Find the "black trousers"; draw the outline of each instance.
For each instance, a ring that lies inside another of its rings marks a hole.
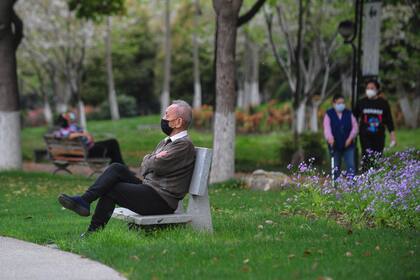
[[[111,139],[107,140],[95,142],[93,147],[89,149],[89,152],[88,157],[108,157],[111,159],[111,163],[119,163],[124,164],[121,153],[119,144],[117,140],[115,139]]]
[[[93,184],[82,196],[84,200],[90,203],[99,199],[88,230],[94,230],[104,227],[110,219],[115,208],[116,204],[129,209],[139,214],[144,215],[170,214],[175,212],[160,195],[150,186],[142,184],[141,180],[135,176],[133,172],[128,169],[125,165],[118,163],[113,163],[99,176]]]
[[[385,143],[385,135],[368,135],[360,134],[360,140],[362,151],[362,171],[365,172],[371,167],[374,167],[376,161],[382,154],[384,149]]]

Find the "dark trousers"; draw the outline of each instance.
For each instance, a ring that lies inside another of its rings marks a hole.
[[[82,196],[84,200],[90,203],[99,198],[96,208],[93,215],[89,230],[95,230],[99,228],[103,228],[109,220],[117,204],[130,210],[142,215],[147,215],[170,214],[174,212],[174,209],[170,208],[166,201],[150,186],[142,184],[141,180],[135,176],[133,172],[128,169],[124,164],[114,163],[109,166],[96,180],[93,184]]]
[[[360,140],[362,151],[362,171],[365,172],[370,169],[368,168],[374,167],[377,159],[382,156],[385,144],[385,135],[366,135],[360,134]]]
[[[111,139],[107,140],[95,142],[93,147],[89,149],[89,152],[88,157],[94,158],[97,157],[107,157],[111,159],[111,163],[119,163],[124,164],[121,153],[119,144],[117,140],[115,139]]]
[[[341,172],[341,162],[343,158],[346,166],[346,174],[344,174],[348,177],[352,177],[355,175],[355,171],[354,154],[355,148],[356,147],[352,146],[341,150],[333,150],[334,164],[334,180],[338,178],[340,176]]]

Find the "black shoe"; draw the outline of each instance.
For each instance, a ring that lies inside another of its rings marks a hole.
[[[85,201],[79,196],[69,196],[65,194],[60,194],[58,198],[59,203],[65,208],[73,211],[81,216],[85,216],[85,217],[90,215],[90,204]]]

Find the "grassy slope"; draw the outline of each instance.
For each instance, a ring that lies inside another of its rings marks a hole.
[[[98,140],[114,137],[118,139],[121,145],[124,158],[130,166],[136,166],[146,153],[150,152],[155,146],[164,136],[156,125],[159,124],[159,116],[148,116],[124,119],[117,122],[107,121],[92,121],[88,123],[89,130],[94,136]],[[273,169],[279,169],[278,149],[281,144],[281,139],[287,136],[290,132],[286,131],[267,134],[255,135],[237,135],[236,144],[236,169],[239,171],[251,171],[258,168]],[[24,160],[32,160],[33,150],[37,148],[44,148],[42,137],[46,130],[45,128],[27,128],[23,130],[22,137]],[[420,129],[414,130],[405,130],[399,131],[397,135],[400,145],[395,149],[404,149],[408,147],[415,147],[420,149]],[[207,132],[192,130],[190,134],[193,141],[197,146],[212,147],[212,136],[211,132]],[[143,124],[147,128],[140,128]],[[156,126],[152,128],[146,126]]]
[[[131,279],[149,279],[190,278],[211,279],[219,278],[228,279],[316,279],[324,275],[336,279],[396,279],[420,277],[419,259],[420,241],[418,231],[399,231],[386,228],[353,230],[352,234],[332,221],[322,220],[311,220],[298,216],[282,216],[283,202],[294,193],[288,192],[254,192],[225,185],[212,186],[210,193],[215,232],[212,236],[197,233],[187,228],[167,229],[148,234],[128,231],[124,222],[112,220],[104,232],[83,240],[78,239],[78,234],[86,228],[89,220],[75,215],[66,210],[62,210],[56,201],[59,192],[79,193],[92,181],[86,178],[74,176],[54,176],[47,174],[6,172],[0,174],[0,234],[40,243],[55,243],[62,249],[72,251],[112,266]],[[267,224],[266,220],[272,220],[274,224]],[[351,256],[346,256],[346,252],[351,252]]]

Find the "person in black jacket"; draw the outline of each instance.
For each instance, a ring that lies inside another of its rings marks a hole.
[[[354,112],[354,116],[359,120],[359,132],[362,151],[362,170],[365,171],[369,169],[374,163],[375,158],[382,155],[385,143],[385,125],[389,131],[391,140],[391,146],[396,146],[396,139],[393,120],[389,104],[384,98],[378,96],[378,92],[380,88],[380,84],[375,80],[369,80],[366,85],[366,96],[357,102]]]

